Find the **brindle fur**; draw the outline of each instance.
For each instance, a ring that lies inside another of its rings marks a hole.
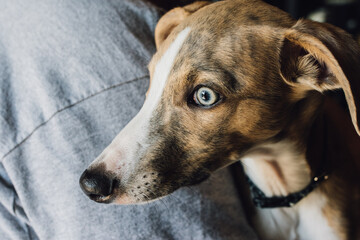
[[[304,153],[308,147],[307,140],[313,123],[317,117],[323,103],[323,97],[320,92],[341,87],[345,93],[355,127],[358,131],[359,80],[360,49],[347,33],[330,25],[320,24],[305,20],[296,21],[283,11],[259,1],[232,0],[213,3],[203,2],[172,10],[161,19],[156,30],[156,42],[158,50],[149,65],[150,74],[152,78],[156,64],[180,31],[190,25],[191,31],[175,60],[159,104],[150,122],[150,129],[148,139],[139,145],[139,159],[127,182],[119,188],[134,202],[148,201],[168,194],[182,186],[199,183],[205,179],[213,172],[238,160],[250,149],[258,144],[269,142],[279,142],[285,139],[295,144],[297,152]],[[331,219],[330,224],[344,240],[351,233],[355,236],[354,230],[350,230],[349,207],[359,205],[349,194],[354,188],[349,187],[347,180],[354,177],[341,178],[344,170],[332,169],[334,177],[322,185],[320,189],[327,197],[338,191],[343,192],[330,200],[323,212]],[[191,94],[198,85],[209,86],[222,96],[221,102],[210,108],[200,108],[193,103]],[[318,171],[318,163],[307,160],[312,174]],[[139,186],[137,182],[146,175],[149,180],[147,184]],[[147,188],[149,193],[143,195]]]
[[[166,41],[162,43],[149,66],[151,75],[156,63],[178,32],[189,23],[196,22],[176,59],[163,94],[161,103],[151,125],[151,135],[154,140],[148,144],[155,150],[149,150],[146,155],[147,159],[150,153],[156,150],[156,157],[153,161],[157,168],[169,173],[164,181],[171,182],[175,189],[168,188],[170,193],[184,183],[177,182],[191,183],[206,177],[215,170],[225,166],[240,158],[243,153],[255,144],[272,138],[276,138],[286,131],[293,115],[298,111],[297,102],[282,101],[296,95],[288,84],[284,82],[279,74],[280,65],[279,56],[282,43],[281,39],[284,29],[291,27],[295,22],[286,14],[273,7],[257,2],[252,8],[242,1],[226,2],[218,2],[198,11],[206,10],[207,14],[190,15],[182,21],[182,28],[175,29]],[[210,109],[203,109],[195,106],[189,102],[189,96],[198,84],[210,86],[224,97],[221,103]],[[272,17],[276,10],[276,19]]]

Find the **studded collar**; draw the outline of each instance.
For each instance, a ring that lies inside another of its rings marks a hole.
[[[259,189],[249,177],[246,177],[249,184],[250,190],[252,196],[253,202],[256,207],[263,208],[269,208],[288,207],[292,207],[316,188],[323,181],[328,179],[328,175],[318,176],[313,178],[311,182],[303,189],[297,192],[290,194],[286,196],[282,196],[266,197],[262,190]]]

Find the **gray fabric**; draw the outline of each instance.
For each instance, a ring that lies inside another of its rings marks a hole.
[[[229,171],[225,169],[213,175],[210,179],[199,186],[181,189],[160,201],[149,204],[130,206],[103,205],[91,201],[79,190],[78,179],[82,172],[136,113],[141,107],[148,84],[148,74],[146,66],[154,51],[153,31],[160,12],[149,3],[138,1],[65,0],[61,1],[42,0],[0,0],[0,201],[0,239],[198,239],[255,239],[254,234],[245,221],[239,200]]]

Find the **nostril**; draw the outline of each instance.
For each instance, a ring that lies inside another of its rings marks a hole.
[[[106,174],[87,170],[86,169],[82,175],[81,175],[79,183],[81,188],[84,192],[87,195],[92,199],[96,199],[106,197],[112,194],[114,185],[114,180]]]

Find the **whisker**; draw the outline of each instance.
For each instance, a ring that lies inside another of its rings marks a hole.
[[[144,198],[148,201],[149,201],[153,200],[146,194],[144,193],[142,194]],[[161,211],[159,211],[158,206],[159,208],[158,204],[153,204],[154,207],[157,213],[161,213]]]
[[[161,199],[156,199],[163,204],[167,210],[169,213],[170,211],[170,210],[166,204],[163,200],[164,199],[159,198]],[[150,188],[149,191],[152,195],[156,196],[156,195]]]

